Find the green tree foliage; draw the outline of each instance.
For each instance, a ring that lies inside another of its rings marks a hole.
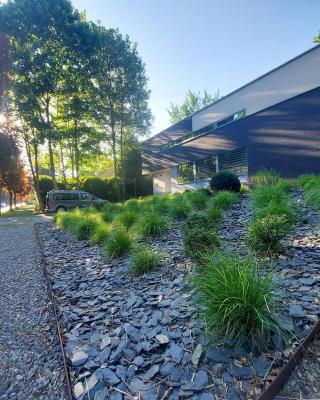
[[[48,164],[54,188],[58,187],[57,176],[61,177],[66,184],[68,175],[76,178],[79,188],[81,174],[90,170],[90,159],[98,161],[101,156],[112,159],[118,197],[125,196],[125,185],[128,180],[125,160],[138,136],[146,133],[150,125],[151,115],[148,106],[149,93],[144,65],[137,51],[137,46],[115,29],[108,29],[87,21],[86,14],[80,13],[73,8],[70,0],[10,0],[0,6],[0,28],[10,39],[10,50],[12,83],[10,94],[15,110],[21,121],[21,135],[25,143],[34,183],[35,190],[39,192],[39,159],[47,159],[39,153],[48,152]]]
[[[132,137],[132,131],[137,135],[142,135],[146,133],[150,125],[151,119],[151,114],[148,106],[149,92],[147,88],[147,79],[144,65],[138,54],[136,44],[130,42],[128,36],[124,37],[118,30],[97,27],[98,38],[99,42],[96,60],[96,69],[94,74],[95,102],[95,120],[104,133],[104,137],[111,148],[115,178],[124,184],[125,174],[124,163],[128,140]],[[117,190],[120,199],[120,185]]]
[[[20,150],[16,143],[16,141],[13,133],[6,132],[3,128],[0,131],[0,186],[5,188],[9,192],[10,200],[10,210],[12,210],[13,205],[13,201],[15,198],[17,193],[22,193],[25,189],[25,176],[24,172],[23,165],[20,154]]]
[[[188,90],[186,94],[185,98],[181,105],[179,106],[175,104],[171,103],[167,111],[170,117],[170,121],[172,124],[176,123],[185,118],[198,111],[204,107],[215,102],[220,99],[220,93],[218,89],[212,96],[205,89],[202,96],[200,90],[198,93]]]

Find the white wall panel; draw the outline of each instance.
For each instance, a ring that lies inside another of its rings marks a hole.
[[[199,130],[209,124],[224,118],[243,109],[246,109],[246,115],[249,115],[290,98],[320,86],[320,45],[312,50],[295,59],[255,81],[227,96],[220,101],[197,113],[192,118],[192,127],[193,131]]]

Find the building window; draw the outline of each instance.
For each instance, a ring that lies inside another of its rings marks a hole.
[[[247,148],[241,148],[223,153],[216,156],[212,156],[202,159],[182,164],[177,167],[177,183],[182,184],[211,178],[216,172],[228,171],[234,173],[242,180],[247,181],[248,176]]]
[[[211,178],[217,171],[217,157],[211,157],[209,158],[203,159],[195,161],[196,173],[195,180],[201,180]]]
[[[177,182],[181,184],[183,183],[190,182],[194,181],[194,167],[193,162],[191,162],[187,163],[178,165],[177,170]]]
[[[171,148],[182,143],[183,142],[197,137],[212,130],[216,129],[220,127],[233,122],[237,120],[246,116],[246,110],[244,109],[242,110],[237,112],[219,121],[217,121],[206,126],[194,132],[192,132],[175,140],[169,142],[165,144],[161,147],[160,151],[163,151]]]
[[[215,156],[204,159],[198,160],[191,162],[179,165],[177,168],[177,182],[181,184],[211,178],[217,171],[217,157]]]

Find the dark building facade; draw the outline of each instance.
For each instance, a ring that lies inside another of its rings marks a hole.
[[[206,185],[209,179],[215,172],[223,170],[230,170],[238,174],[243,180],[247,180],[251,175],[263,168],[273,168],[285,177],[293,177],[306,173],[320,173],[320,85],[258,111],[247,114],[246,108],[241,105],[235,106],[234,110],[242,110],[209,123],[203,128],[193,130],[189,118],[171,127],[167,130],[144,142],[144,173],[154,175],[154,193],[160,193],[173,192],[200,187]]]

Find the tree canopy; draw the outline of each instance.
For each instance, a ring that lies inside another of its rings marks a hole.
[[[57,176],[66,180],[67,175],[74,177],[79,182],[82,172],[88,170],[88,159],[97,160],[104,155],[112,162],[117,185],[118,198],[125,193],[126,170],[122,165],[130,148],[131,139],[145,134],[150,127],[151,115],[148,105],[149,94],[145,66],[138,53],[136,44],[116,29],[109,29],[86,20],[86,14],[76,11],[69,0],[10,0],[0,6],[0,24],[3,37],[8,37],[10,42],[9,52],[11,83],[9,90],[10,103],[20,127],[21,136],[24,141],[32,173],[36,193],[41,160],[48,160],[48,166],[54,187],[57,187]]]
[[[217,101],[220,97],[220,93],[218,89],[213,95],[209,94],[205,89],[202,95],[200,91],[198,92],[194,92],[188,89],[184,100],[180,106],[172,103],[170,103],[169,108],[166,109],[169,114],[170,118],[170,122],[173,124],[191,115],[206,106]]]

